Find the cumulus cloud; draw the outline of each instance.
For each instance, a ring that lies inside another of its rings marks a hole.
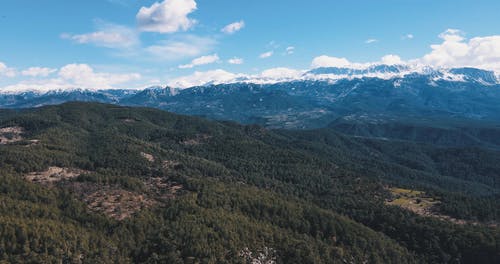
[[[358,69],[365,68],[377,64],[386,64],[390,65],[403,64],[408,65],[410,69],[421,66],[444,67],[476,67],[500,72],[500,35],[467,38],[462,31],[454,29],[449,29],[439,35],[441,43],[432,45],[429,53],[413,60],[405,61],[395,54],[384,55],[379,61],[365,62],[352,62],[345,58],[323,55],[314,58],[311,63],[311,68],[326,67],[342,67]],[[80,88],[96,89],[125,88],[136,81],[142,78],[140,74],[134,73],[113,73],[99,72],[86,64],[69,64],[58,70],[48,68],[34,67],[19,71],[0,62],[0,78],[4,81],[8,80],[1,77],[15,77],[18,73],[25,76],[35,77],[7,87],[11,90],[30,90]],[[194,58],[190,64],[182,65],[179,68],[192,68],[198,65],[210,64],[220,60],[217,54],[200,56],[204,54],[211,54],[216,43],[215,39],[189,35],[174,35],[170,39],[145,48],[140,55],[153,57],[163,60],[172,60],[190,58]],[[168,84],[175,87],[185,88],[209,83],[213,84],[233,82],[242,82],[269,83],[310,77],[303,71],[286,68],[275,68],[266,70],[259,74],[250,75],[246,74],[236,74],[220,69],[203,72],[196,72],[190,75],[172,79]],[[229,64],[243,64],[243,59],[235,57],[228,60]],[[259,58],[266,58],[271,57],[276,49],[268,48],[272,51],[261,54]],[[293,47],[289,47],[285,51],[293,51]],[[14,81],[17,79],[8,79]]]
[[[388,55],[386,55],[381,58],[381,62],[382,64],[391,65],[397,65],[404,64],[404,63],[400,57],[396,55],[390,54]]]
[[[38,77],[46,77],[51,74],[57,71],[57,69],[50,68],[44,67],[31,67],[27,69],[22,71],[21,74],[25,76]]]
[[[401,59],[398,55],[391,54],[381,57],[380,61],[366,62],[352,62],[345,58],[335,57],[324,55],[319,56],[314,58],[311,64],[311,68],[329,67],[346,68],[361,69],[366,68],[373,65],[382,64],[393,65],[406,64],[406,62]]]
[[[290,46],[288,47],[287,47],[285,51],[287,55],[290,55],[294,53],[295,51],[295,47],[291,46]]]
[[[421,65],[435,67],[439,68],[472,67],[496,71],[500,73],[500,35],[477,37],[467,39],[462,31],[455,29],[449,29],[438,35],[443,43],[431,45],[431,51],[423,56],[406,62],[402,60],[399,56],[391,54],[382,57],[380,61],[376,62],[355,63],[351,62],[345,58],[333,57],[324,55],[314,58],[311,64],[311,68],[326,67],[338,67],[361,68],[376,64],[387,64],[391,65],[398,64]]]
[[[109,89],[114,87],[112,86],[116,84],[125,83],[134,80],[140,79],[141,75],[137,73],[120,74],[102,73],[98,73],[94,72],[93,68],[86,64],[68,64],[60,69],[58,74],[62,79],[72,83],[75,87],[93,89],[97,88],[100,89]]]
[[[189,36],[184,36],[170,39],[145,48],[145,52],[150,56],[156,59],[171,61],[186,58],[199,56],[204,53],[210,52],[217,43],[217,41],[212,38],[206,37],[202,37],[191,35],[187,35]]]
[[[214,84],[242,82],[265,84],[274,83],[299,79],[306,72],[304,71],[280,67],[282,68],[274,68],[266,70],[258,74],[251,75],[247,74],[236,74],[220,69],[201,72],[197,71],[192,74],[186,76],[182,76],[171,80],[167,85],[172,87],[181,88],[189,88],[194,86],[198,86]]]
[[[193,68],[193,67],[202,65],[211,64],[219,61],[220,59],[218,55],[217,54],[213,54],[213,55],[202,56],[194,59],[189,64],[181,65],[178,67],[182,69]]]
[[[13,68],[8,67],[7,65],[1,62],[0,63],[0,77],[3,76],[11,78],[16,76],[17,74],[16,70]]]
[[[242,58],[234,57],[228,60],[229,65],[230,64],[234,64],[237,65],[245,63],[244,62],[244,60]]]
[[[171,33],[188,30],[196,24],[195,20],[188,17],[188,15],[197,9],[197,3],[193,0],[165,0],[162,2],[156,2],[152,5],[148,7],[141,7],[136,16],[138,26],[141,31],[163,33]]]
[[[204,85],[210,83],[216,84],[221,83],[230,82],[239,76],[221,69],[216,69],[218,70],[214,70],[202,72],[197,71],[191,75],[179,77],[174,79],[167,83],[168,86],[179,88],[186,88],[196,86]]]
[[[3,73],[7,68],[7,67],[4,63],[0,62],[0,73]]]
[[[369,44],[374,43],[379,41],[376,39],[370,38],[372,39],[368,39],[364,42],[367,44]]]
[[[324,55],[316,57],[312,60],[311,66],[312,68],[327,67],[347,67],[351,66],[351,62],[345,58],[333,57],[325,55]]]
[[[266,70],[261,73],[259,77],[263,78],[272,79],[280,79],[278,80],[285,79],[296,79],[300,77],[303,73],[303,71],[287,68],[281,67],[277,67],[279,68],[274,68]]]
[[[259,58],[263,59],[268,58],[272,56],[273,56],[274,52],[273,51],[270,51],[263,53],[259,55]]]
[[[439,37],[444,41],[440,44],[431,45],[432,51],[421,58],[415,61],[419,63],[439,67],[474,67],[493,70],[500,71],[500,35],[496,35],[483,37],[475,37],[468,40],[465,38],[465,34],[461,31],[456,29],[449,29],[439,35]]]
[[[110,24],[101,25],[99,30],[95,32],[88,33],[82,34],[73,34],[65,33],[61,34],[61,38],[71,40],[76,43],[81,44],[92,44],[98,46],[110,48],[129,48],[135,46],[139,44],[139,40],[137,32],[127,27],[118,25]]]
[[[86,64],[69,64],[60,68],[55,78],[40,78],[29,80],[25,80],[18,83],[3,87],[1,90],[5,92],[14,92],[31,90],[36,91],[47,91],[51,90],[80,88],[85,89],[110,89],[117,88],[116,85],[125,85],[129,82],[139,80],[141,79],[141,75],[137,73],[126,73],[122,74],[99,72],[95,72],[93,68]]]
[[[226,34],[232,34],[238,31],[239,31],[244,28],[245,24],[246,23],[242,20],[237,22],[236,22],[226,25],[223,29],[222,27],[221,32],[225,33]]]

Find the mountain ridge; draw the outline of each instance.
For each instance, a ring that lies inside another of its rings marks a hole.
[[[474,81],[489,85],[500,84],[500,74],[490,70],[468,67],[444,68],[435,68],[428,66],[417,65],[412,66],[403,64],[396,64],[392,65],[386,64],[374,64],[369,66],[357,67],[320,67],[308,70],[300,71],[296,71],[297,74],[280,79],[278,74],[275,76],[242,75],[238,76],[232,80],[227,80],[223,82],[219,82],[216,80],[209,81],[203,84],[186,87],[176,87],[171,85],[161,86],[153,86],[144,88],[126,89],[101,89],[97,87],[92,89],[84,89],[76,87],[69,89],[55,89],[33,90],[28,90],[10,91],[0,90],[0,94],[10,94],[33,93],[40,94],[54,92],[77,91],[91,91],[95,92],[104,91],[125,91],[134,92],[160,88],[181,89],[187,89],[202,86],[214,86],[220,84],[236,84],[240,83],[257,84],[274,84],[282,82],[330,80],[353,79],[360,79],[365,77],[387,79],[401,78],[414,75],[431,76],[438,79],[440,78],[457,81]],[[266,83],[265,79],[269,80]]]
[[[246,124],[258,124],[272,128],[307,129],[325,127],[339,118],[361,118],[367,122],[374,122],[378,120],[393,121],[402,119],[417,120],[461,119],[465,121],[476,120],[494,124],[500,123],[500,84],[494,83],[496,77],[493,72],[470,68],[459,68],[440,71],[428,68],[422,68],[421,73],[413,72],[402,77],[395,77],[387,79],[375,77],[359,77],[333,79],[299,80],[264,84],[243,82],[224,84],[213,84],[206,86],[197,86],[186,89],[156,86],[140,90],[96,90],[76,89],[68,91],[30,92],[0,94],[0,108],[20,109],[76,101],[109,103],[121,105],[151,107],[183,114],[194,115],[220,120],[230,120]],[[389,72],[399,74],[408,70],[408,67],[379,65],[364,69],[347,69],[354,74],[360,71],[368,71]],[[329,75],[328,70],[345,71],[345,68],[320,68],[320,75]]]

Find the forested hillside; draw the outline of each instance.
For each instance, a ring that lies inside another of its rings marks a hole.
[[[62,105],[15,111],[0,111],[0,262],[62,263],[251,263],[256,260],[266,263],[389,263],[500,263],[500,207],[500,153],[493,148],[423,145],[406,141],[370,139],[343,135],[330,128],[306,131],[275,130],[183,116],[146,108],[131,108],[93,103],[67,103]]]

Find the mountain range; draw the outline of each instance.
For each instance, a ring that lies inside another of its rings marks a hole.
[[[407,66],[376,65],[363,69],[335,68],[320,68],[305,72],[293,78],[255,79],[237,79],[233,82],[216,84],[212,83],[200,86],[183,89],[168,87],[152,87],[142,90],[86,90],[80,89],[43,92],[30,91],[6,92],[0,94],[0,108],[28,108],[61,103],[69,101],[89,101],[134,106],[147,106],[184,114],[203,116],[214,119],[231,120],[243,123],[255,123],[274,128],[296,128],[300,129],[324,127],[339,118],[350,119],[368,119],[372,122],[402,118],[430,119],[435,118],[461,118],[485,121],[500,121],[500,106],[497,102],[500,98],[500,83],[498,77],[494,72],[471,68],[444,69],[436,70],[426,67],[412,69]]]

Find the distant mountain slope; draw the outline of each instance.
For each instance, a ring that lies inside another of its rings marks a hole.
[[[495,122],[480,122],[468,119],[436,119],[428,118],[424,119],[402,118],[386,118],[382,115],[377,119],[364,116],[354,116],[340,118],[332,122],[329,127],[337,131],[342,133],[359,137],[371,138],[400,140],[430,144],[439,146],[458,147],[481,147],[493,149],[500,149],[500,124]]]
[[[5,108],[23,108],[38,107],[46,105],[54,105],[72,101],[90,102],[113,103],[119,103],[124,98],[134,95],[137,92],[133,90],[100,90],[94,91],[82,89],[75,89],[73,90],[57,90],[46,92],[31,92],[9,93],[0,94],[0,107]]]
[[[139,91],[112,90],[96,91],[79,90],[42,93],[28,92],[16,94],[0,94],[0,108],[23,108],[54,104],[70,101],[91,101],[136,106],[147,106],[183,114],[203,116],[214,119],[235,121],[248,124],[257,123],[268,127],[301,129],[325,127],[339,118],[350,116],[362,116],[366,119],[376,120],[382,116],[387,120],[394,118],[426,119],[457,118],[478,120],[500,123],[500,86],[497,75],[493,72],[473,68],[439,69],[426,68],[416,69],[399,65],[377,65],[362,69],[334,68],[321,68],[312,70],[292,79],[288,78],[267,80],[251,79],[237,79],[234,83],[220,84],[213,84],[185,89],[154,87]]]
[[[182,263],[186,262],[249,263],[256,254],[279,263],[344,263],[348,261],[378,263],[441,263],[454,259],[461,263],[498,263],[499,228],[485,226],[500,220],[500,212],[497,206],[500,196],[500,152],[478,148],[446,148],[395,141],[377,140],[344,136],[329,128],[307,131],[270,130],[257,126],[244,126],[229,122],[218,122],[173,114],[153,109],[90,103],[67,103],[60,105],[17,111],[0,111],[0,134],[8,140],[0,143],[0,246],[0,259],[12,262],[50,262],[62,259],[70,261],[135,263],[150,262]],[[426,217],[385,203],[392,196],[387,190],[388,186],[420,190],[439,202]],[[457,223],[432,217],[438,213],[466,221]]]

